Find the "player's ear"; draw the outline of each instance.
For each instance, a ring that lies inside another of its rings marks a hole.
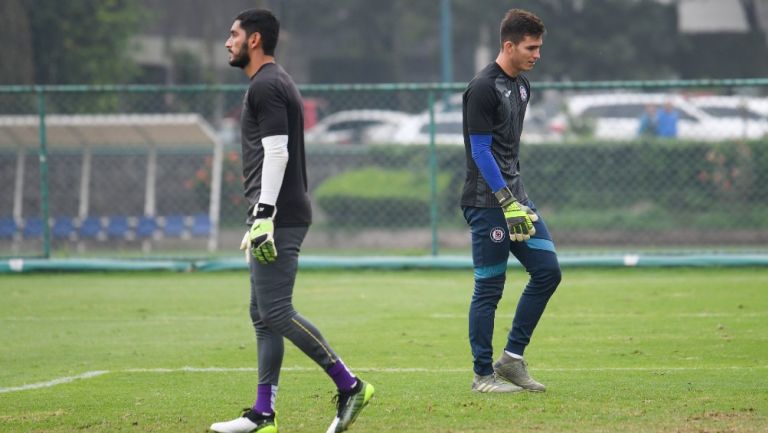
[[[248,43],[249,49],[254,49],[258,47],[261,43],[261,34],[258,32],[253,32],[249,38]]]

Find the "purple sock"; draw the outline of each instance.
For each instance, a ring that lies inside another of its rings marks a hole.
[[[274,405],[278,387],[277,385],[265,384],[258,384],[257,391],[257,398],[253,408],[254,411],[264,414],[270,414],[274,413]]]
[[[328,369],[327,373],[332,379],[340,391],[351,391],[357,383],[357,379],[348,369],[340,359]]]

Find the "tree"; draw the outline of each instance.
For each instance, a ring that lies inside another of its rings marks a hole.
[[[311,7],[300,7],[294,2],[295,7],[285,11],[289,15],[283,22],[285,29],[297,39],[311,43],[312,47],[297,47],[300,52],[312,51],[313,55],[310,66],[311,80],[317,82],[391,82],[413,80],[412,76],[422,70],[432,70],[438,57],[424,58],[423,53],[430,52],[439,55],[439,46],[434,38],[438,29],[439,19],[439,9],[432,2],[399,0],[368,2],[356,0],[317,0],[311,2]],[[439,62],[438,63],[434,79],[439,77]]]
[[[581,1],[549,0],[520,0],[513,6],[532,11],[542,18],[548,30],[542,52],[542,59],[536,70],[537,76],[552,80],[565,80],[663,79],[676,77],[677,56],[683,44],[678,36],[675,6],[662,4],[651,0],[597,0]],[[498,47],[498,27],[504,12],[510,8],[509,3],[501,0],[491,0],[482,8],[478,8],[473,0],[454,0],[456,16],[465,17],[454,25],[460,44],[456,48],[463,51],[470,50],[476,43],[478,26],[490,32],[494,55]],[[457,65],[461,70],[460,76],[467,77],[466,65]],[[472,58],[470,54],[464,53],[465,58]],[[489,14],[491,10],[498,13]]]
[[[0,84],[33,84],[33,76],[32,45],[28,19],[21,0],[2,0],[0,4],[0,56],[3,60],[0,64]]]
[[[34,83],[39,84],[101,84],[127,82],[137,71],[128,56],[128,41],[137,29],[142,15],[135,2],[127,0],[26,0],[24,5],[31,35],[34,71]]]
[[[364,82],[439,81],[441,77],[440,66],[440,2],[394,0],[382,2],[363,2],[355,0],[295,0],[286,3],[284,23],[295,41],[311,41],[311,48],[298,47],[298,51],[288,53],[291,60],[303,54],[309,58],[309,82]],[[543,19],[548,29],[541,63],[536,70],[537,77],[552,80],[662,79],[679,77],[680,54],[688,53],[689,42],[677,33],[677,6],[650,0],[517,0],[513,6],[533,11]],[[458,81],[468,81],[475,73],[475,52],[482,40],[490,41],[491,61],[498,49],[498,27],[503,15],[512,5],[507,0],[483,0],[481,7],[476,0],[452,0],[453,18],[454,78]]]

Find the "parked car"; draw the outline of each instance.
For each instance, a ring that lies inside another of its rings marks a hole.
[[[394,143],[407,145],[416,144],[421,145],[430,143],[431,125],[430,117],[429,113],[422,113],[411,116],[399,125],[393,139]],[[435,112],[435,144],[442,144],[463,145],[462,112],[460,111]]]
[[[539,105],[531,104],[528,108],[526,112],[521,140],[522,144],[554,143],[564,141],[567,124],[565,117],[560,114],[550,112]]]
[[[725,117],[758,120],[763,120],[768,119],[768,98],[759,98],[735,96],[696,96],[689,98],[689,101],[711,116],[719,118]]]
[[[455,111],[462,112],[463,95],[463,91],[459,93],[446,94],[436,100],[434,104],[434,112],[450,112]]]
[[[678,113],[677,130],[677,138],[694,140],[715,141],[729,139],[760,138],[768,134],[768,121],[760,119],[749,119],[712,116],[683,97],[676,94],[646,93],[614,93],[610,94],[586,95],[573,96],[567,99],[567,109],[572,123],[576,121],[590,124],[593,136],[602,139],[629,140],[637,137],[642,116],[650,106],[659,109],[666,105],[670,106]]]
[[[399,125],[408,119],[410,115],[403,112],[387,110],[361,109],[357,110],[346,110],[337,112],[325,117],[305,132],[305,141],[308,145],[317,144],[338,144],[347,145],[385,143],[392,143],[392,138]]]
[[[434,107],[435,117],[435,144],[442,144],[463,145],[462,102],[462,93],[455,93],[436,102]],[[526,113],[521,141],[525,143],[557,142],[562,140],[566,126],[561,117],[551,116],[542,108],[535,105],[529,105]],[[394,142],[402,144],[428,144],[430,140],[430,115],[427,110],[411,117],[401,124],[394,138]]]

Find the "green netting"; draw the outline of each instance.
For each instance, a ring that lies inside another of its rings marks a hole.
[[[245,86],[0,86],[0,258],[107,259],[172,261],[223,263],[241,241],[245,206],[242,191],[238,115]],[[615,255],[614,251],[659,252],[665,258],[681,248],[692,254],[715,251],[768,253],[768,121],[759,110],[768,110],[768,78],[751,79],[584,82],[535,82],[523,132],[521,161],[526,187],[547,223],[559,251]],[[305,102],[307,166],[314,221],[301,252],[331,265],[341,260],[347,266],[405,266],[395,257],[408,256],[408,266],[450,266],[454,255],[470,254],[469,235],[458,204],[466,164],[461,131],[461,94],[466,83],[300,85]],[[638,136],[635,123],[648,104],[670,100],[682,111],[679,137]],[[731,113],[726,120],[701,114],[708,103]],[[594,255],[585,257],[585,263],[599,262]],[[356,262],[335,256],[356,256]]]

